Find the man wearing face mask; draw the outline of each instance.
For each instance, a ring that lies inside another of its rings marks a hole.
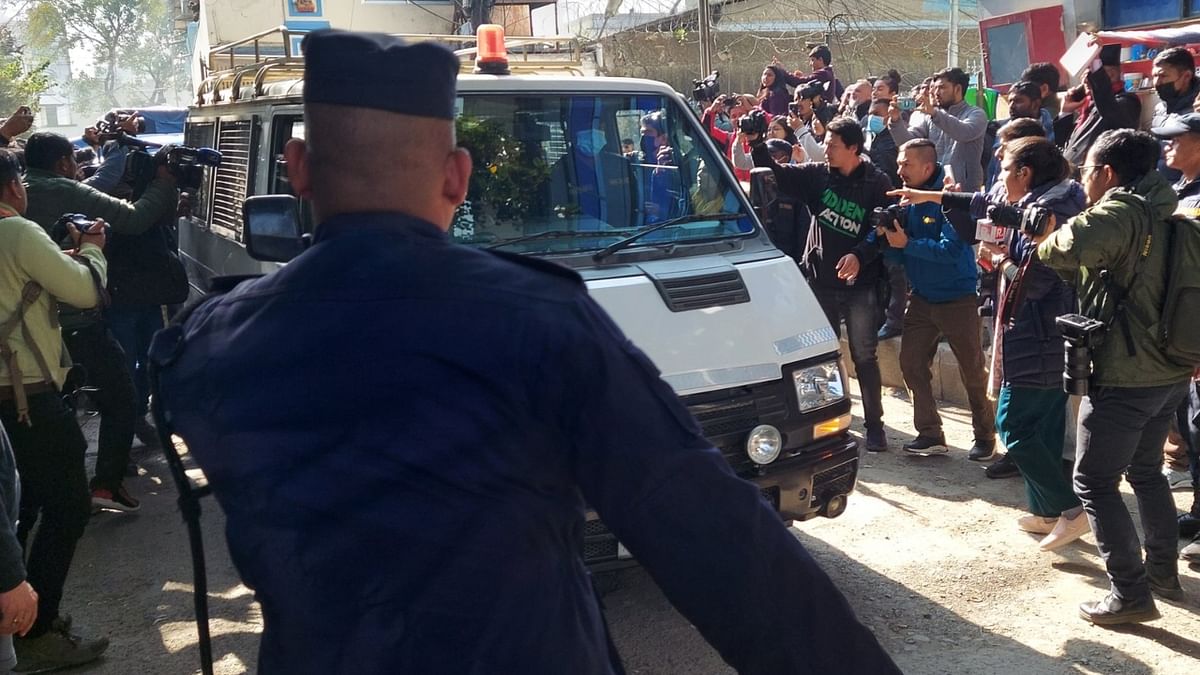
[[[570,150],[553,164],[550,174],[550,201],[556,209],[563,209],[570,215],[585,215],[614,228],[631,227],[634,212],[632,164],[620,155],[606,149],[607,139],[602,129],[588,128],[576,132]]]
[[[1151,129],[1161,128],[1167,125],[1171,118],[1190,113],[1200,91],[1200,80],[1195,75],[1195,60],[1190,51],[1181,47],[1175,47],[1163,51],[1155,58],[1151,74],[1158,99],[1151,122]],[[1158,169],[1168,181],[1174,182],[1179,180],[1182,174],[1167,164],[1165,156],[1160,161]],[[1164,151],[1167,149],[1164,141]]]
[[[923,115],[919,122],[904,124],[899,106],[895,103],[889,108],[887,126],[896,142],[900,144],[917,137],[931,139],[937,149],[938,161],[944,166],[949,166],[957,183],[966,191],[976,191],[983,185],[984,175],[981,160],[987,128],[987,115],[982,109],[965,103],[964,94],[970,83],[967,74],[959,68],[950,68],[936,73],[928,92],[918,103],[917,111]]]
[[[874,98],[868,112],[860,121],[865,136],[867,153],[873,164],[888,176],[894,187],[899,187],[901,183],[897,166],[898,145],[886,125],[886,116],[894,90],[890,95]]]

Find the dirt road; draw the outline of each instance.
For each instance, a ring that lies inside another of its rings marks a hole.
[[[1200,571],[1182,567],[1185,603],[1159,602],[1162,620],[1122,630],[1094,628],[1076,617],[1077,603],[1102,597],[1108,585],[1091,535],[1060,553],[1040,554],[1034,538],[1014,528],[1025,499],[1020,479],[987,480],[981,466],[964,458],[971,439],[969,418],[963,410],[948,409],[946,431],[953,449],[947,457],[917,458],[902,456],[897,448],[907,439],[911,409],[902,398],[885,400],[892,452],[866,457],[858,488],[842,518],[799,523],[795,534],[814,553],[907,674],[1153,673],[1191,675],[1200,670]],[[80,546],[63,605],[81,627],[110,636],[113,645],[102,662],[74,672],[175,674],[199,671],[191,604],[191,574],[185,529],[175,509],[173,488],[161,459],[142,456],[143,475],[132,483],[145,505],[137,515],[101,514],[94,517]],[[605,581],[613,587],[605,598],[611,628],[630,674],[732,673],[683,618],[674,612],[642,569],[631,569]],[[205,513],[215,647],[219,673],[253,672],[261,616],[249,591],[239,584],[224,549],[221,516],[211,501]],[[1187,493],[1175,492],[1178,506],[1186,507]]]

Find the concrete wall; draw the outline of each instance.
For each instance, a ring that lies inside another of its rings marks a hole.
[[[685,95],[691,94],[692,80],[700,78],[699,43],[694,33],[681,40],[672,33],[645,33],[627,32],[604,39],[602,70],[609,75],[652,78],[666,82]],[[853,52],[836,43],[832,46],[834,71],[845,85],[861,77],[884,74],[888,68],[896,68],[903,75],[902,86],[908,87],[945,66],[947,31],[875,33],[879,50]],[[713,67],[721,72],[722,92],[753,93],[757,91],[763,67],[777,56],[786,68],[809,70],[806,42],[823,41],[823,34],[782,34],[717,32],[713,37],[714,48]],[[974,28],[961,31],[960,44],[966,49],[973,48],[978,52],[980,40],[978,30]]]

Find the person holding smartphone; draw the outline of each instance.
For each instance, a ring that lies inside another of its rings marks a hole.
[[[27,106],[20,106],[15,112],[0,124],[0,147],[4,147],[9,145],[13,138],[27,131],[32,127],[33,121],[33,114],[31,109]]]

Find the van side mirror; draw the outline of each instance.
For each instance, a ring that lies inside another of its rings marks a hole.
[[[756,167],[751,170],[749,197],[751,205],[757,212],[761,221],[765,224],[769,221],[771,203],[778,197],[778,189],[772,169],[765,167]]]
[[[248,254],[255,260],[271,262],[287,262],[303,252],[308,243],[301,230],[298,200],[292,195],[278,194],[253,196],[245,199],[243,206],[244,241]]]

